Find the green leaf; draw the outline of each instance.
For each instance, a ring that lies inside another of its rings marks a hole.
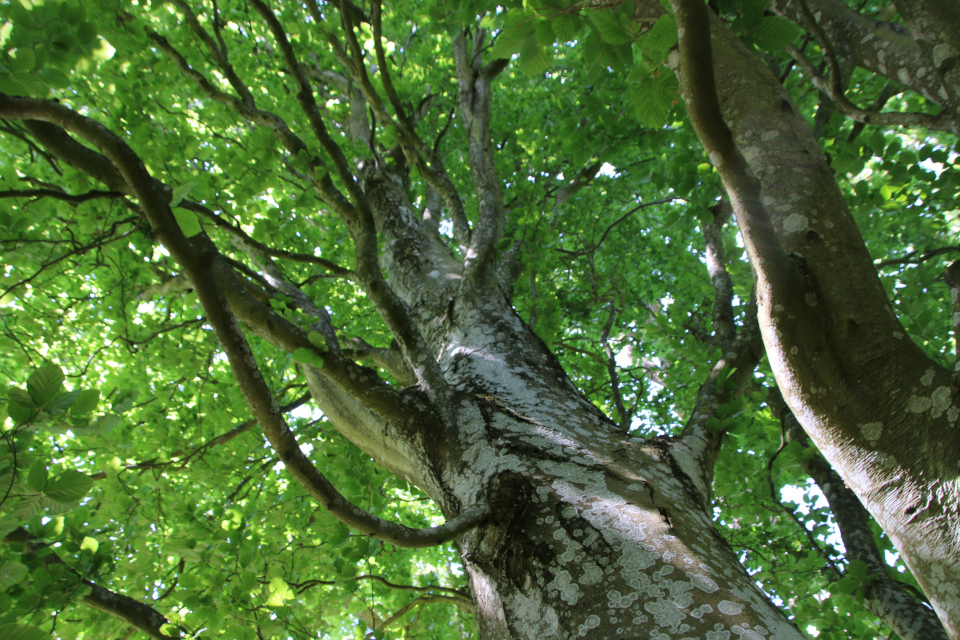
[[[4,588],[8,588],[17,584],[26,576],[29,570],[27,566],[19,562],[11,561],[0,565],[0,587]]]
[[[9,415],[15,424],[22,424],[27,422],[35,417],[40,409],[36,404],[31,396],[25,390],[15,387],[11,387],[8,391],[8,397],[9,399],[7,409]]]
[[[490,52],[490,56],[495,59],[499,58],[508,59],[513,55],[519,53],[526,40],[534,33],[535,27],[533,20],[520,9],[512,9],[504,15],[505,26],[498,35]]]
[[[26,479],[26,485],[38,493],[43,491],[47,483],[48,474],[47,463],[41,459],[37,459],[31,467]]]
[[[677,42],[677,28],[675,20],[671,14],[663,14],[648,31],[641,36],[639,43],[645,54],[650,60],[657,63],[665,60],[670,50]]]
[[[93,486],[93,479],[81,472],[74,470],[66,470],[48,483],[43,491],[44,495],[50,499],[62,503],[70,503],[78,501],[84,497]]]
[[[177,222],[185,236],[190,237],[196,236],[202,232],[202,228],[197,214],[192,211],[178,208],[172,211]]]
[[[600,10],[592,10],[587,13],[587,17],[600,36],[603,41],[609,44],[618,45],[629,43],[631,40],[631,36],[621,23],[617,15],[613,10],[607,9]]]
[[[58,394],[45,404],[42,408],[50,413],[54,414],[62,412],[71,407],[79,394],[80,390],[74,390],[67,392],[62,392]]]
[[[867,578],[868,570],[866,563],[859,559],[855,558],[849,561],[845,574],[850,576],[858,581],[862,582]]]
[[[84,429],[84,433],[95,434],[104,434],[108,433],[124,421],[119,415],[113,413],[109,413],[97,418]]]
[[[0,625],[0,639],[5,640],[49,640],[50,635],[41,628],[29,625],[11,624]]]
[[[548,49],[540,46],[538,44],[536,35],[532,35],[524,41],[520,51],[519,61],[521,69],[526,75],[531,76],[542,74],[549,68],[551,61],[551,54],[548,54]]]
[[[557,40],[561,42],[569,42],[575,40],[579,31],[581,26],[581,22],[578,16],[565,13],[562,13],[555,16],[550,20],[552,28]]]
[[[38,494],[36,495],[29,495],[21,498],[17,503],[13,511],[15,516],[24,521],[32,519],[42,513],[44,505],[42,496]]]
[[[640,81],[631,94],[631,100],[637,115],[644,124],[652,128],[660,128],[665,124],[667,115],[672,105],[673,96],[669,94],[663,84],[658,77]]]
[[[99,403],[100,395],[100,389],[81,389],[70,409],[73,415],[85,415],[90,413],[96,409]]]
[[[777,51],[793,43],[801,33],[800,27],[785,18],[778,16],[768,16],[760,20],[748,33],[759,48],[769,51]]]
[[[831,590],[841,594],[851,594],[861,585],[860,581],[850,576],[845,576],[833,584]]]
[[[43,407],[61,392],[63,382],[65,378],[62,369],[57,365],[52,364],[43,366],[32,373],[27,380],[27,390],[31,397],[38,406]]]

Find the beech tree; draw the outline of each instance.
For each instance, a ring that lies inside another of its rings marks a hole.
[[[953,341],[960,319],[960,253],[956,135],[960,129],[960,8],[947,1],[774,0],[489,3],[214,0],[143,1],[21,0],[0,7],[0,216],[3,419],[0,467],[0,633],[3,637],[480,638],[960,638],[960,444]]]

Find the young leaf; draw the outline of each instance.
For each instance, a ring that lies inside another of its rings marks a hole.
[[[295,362],[302,364],[310,364],[313,359],[314,353],[312,350],[304,348],[298,348],[292,353],[292,357]]]
[[[79,391],[76,399],[71,407],[71,413],[78,416],[88,414],[95,410],[99,402],[100,397],[100,393],[99,389],[83,389]]]
[[[190,181],[179,186],[173,189],[170,205],[171,208],[177,207],[195,186],[198,184],[197,181]]]
[[[62,503],[70,503],[78,501],[86,495],[93,486],[93,480],[84,473],[74,470],[66,470],[48,483],[43,491],[44,495],[50,499]]]
[[[181,209],[175,209],[173,212],[177,222],[186,237],[192,237],[202,232],[202,228],[198,216],[192,211]]]
[[[605,43],[616,45],[625,44],[631,41],[631,36],[624,28],[616,14],[611,10],[607,9],[590,11],[587,15],[589,19]]]
[[[29,470],[26,481],[27,486],[37,492],[42,492],[47,484],[48,471],[46,461],[42,459],[37,459]]]
[[[777,51],[791,44],[801,33],[801,28],[781,16],[770,16],[762,19],[757,24],[749,33],[756,45],[762,49],[769,51]]]
[[[99,542],[94,538],[87,536],[85,536],[80,546],[80,549],[89,551],[91,553],[96,553],[99,547]]]
[[[65,378],[62,369],[57,365],[52,364],[43,366],[32,373],[27,380],[27,389],[30,396],[39,407],[44,407],[45,403],[49,402],[61,391],[63,382]]]

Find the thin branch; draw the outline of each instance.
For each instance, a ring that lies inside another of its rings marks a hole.
[[[795,47],[791,45],[785,49],[801,67],[804,73],[819,91],[828,96],[839,112],[861,123],[885,127],[919,127],[957,133],[957,126],[952,118],[919,112],[900,113],[886,112],[879,113],[862,109],[851,102],[846,96],[842,87],[842,80],[838,82],[835,78],[840,76],[835,57],[828,49],[824,48],[824,54],[827,59],[830,72],[829,80],[823,78],[812,63]],[[822,32],[817,25],[815,32]]]
[[[952,302],[952,313],[956,361],[960,364],[960,261],[953,261],[947,268],[944,277],[946,284],[950,287]],[[960,371],[960,367],[956,370]]]
[[[75,204],[81,203],[96,199],[110,199],[124,197],[123,193],[112,191],[93,190],[82,194],[73,195],[53,189],[25,189],[23,190],[10,190],[0,191],[0,198],[32,198],[39,199],[47,197],[56,199]]]
[[[864,605],[904,640],[947,640],[947,635],[933,610],[907,590],[905,584],[894,577],[874,539],[870,524],[871,517],[857,497],[826,460],[818,452],[802,462],[804,468],[824,494],[832,512],[844,546],[846,558],[859,560],[866,564],[869,577],[864,583]],[[781,422],[785,443],[795,441],[810,445],[810,440],[784,400],[779,388],[770,388],[767,400],[768,405]],[[829,559],[825,558],[836,576],[837,568]],[[807,528],[794,518],[806,533]]]
[[[119,225],[124,224],[137,223],[139,218],[131,217],[113,223],[109,232],[103,237],[91,243],[76,248],[64,254],[44,263],[30,276],[15,283],[0,293],[0,299],[13,291],[32,282],[49,268],[75,255],[81,255],[91,250],[105,246],[130,235],[137,230],[136,226],[117,236],[112,236]]]
[[[42,120],[53,123],[79,136],[99,149],[117,168],[140,202],[145,215],[157,236],[193,283],[198,298],[231,366],[234,375],[251,411],[288,471],[337,519],[363,533],[403,547],[424,547],[442,544],[477,526],[492,514],[489,504],[481,503],[468,507],[460,515],[435,528],[415,529],[379,518],[350,503],[311,462],[300,448],[256,363],[256,358],[224,296],[221,286],[213,271],[225,269],[232,273],[211,243],[204,244],[202,234],[195,237],[202,249],[198,249],[184,234],[177,222],[167,201],[137,154],[118,136],[102,125],[56,102],[38,99],[13,97],[0,93],[0,117],[19,120]]]
[[[708,224],[702,225],[706,246],[706,263],[709,276],[714,289],[714,307],[713,322],[717,337],[724,351],[730,348],[736,335],[736,330],[732,305],[734,293],[732,280],[726,268],[726,261],[722,233],[723,227],[731,213],[729,205],[724,201],[713,207],[713,220]]]
[[[788,442],[784,436],[779,447],[767,461],[766,468],[766,479],[771,501],[796,524],[797,528],[802,532],[807,540],[810,549],[814,550],[824,561],[831,571],[835,580],[841,576],[841,572],[830,556],[821,546],[811,530],[806,527],[794,510],[783,503],[780,498],[773,480],[773,467],[778,457],[786,447]]]
[[[601,330],[600,340],[606,356],[605,363],[608,373],[611,392],[619,423],[620,429],[625,433],[629,431],[631,416],[625,411],[616,364],[616,357],[609,343],[610,332],[616,320],[617,312],[614,300],[610,305],[610,312],[607,320]]]
[[[432,149],[417,134],[412,120],[404,116],[394,119],[387,111],[379,95],[373,87],[362,60],[363,54],[353,29],[349,12],[341,12],[348,46],[353,53],[350,57],[332,35],[327,38],[336,56],[359,85],[362,93],[376,115],[384,124],[393,123],[400,135],[400,142],[407,160],[414,165],[427,182],[441,197],[453,224],[455,238],[463,247],[468,246],[471,232],[459,193],[445,170],[437,146],[443,131]],[[389,78],[385,60],[380,67],[382,76]],[[379,38],[375,38],[375,47],[378,43],[382,51],[382,44]]]
[[[247,234],[239,227],[232,224],[207,207],[193,201],[185,200],[178,206],[200,214],[215,224],[218,228],[222,229],[266,255],[295,262],[319,266],[339,277],[355,282],[357,278],[355,271],[340,266],[333,262],[320,257],[273,248],[254,239]]]
[[[454,41],[454,56],[456,64],[460,111],[466,130],[470,171],[477,199],[478,221],[471,235],[469,248],[464,259],[463,287],[477,291],[485,291],[496,285],[496,245],[503,236],[506,214],[504,198],[494,159],[495,155],[490,130],[492,111],[491,79],[504,67],[482,69],[478,48],[485,36],[485,30],[480,29],[474,37],[472,53],[468,53],[465,33],[460,33]]]
[[[310,123],[312,130],[326,153],[332,158],[338,175],[346,187],[355,205],[350,216],[343,217],[354,238],[358,276],[367,294],[389,329],[398,340],[422,387],[430,393],[448,399],[450,389],[434,357],[413,320],[405,303],[387,283],[380,268],[377,232],[369,202],[353,175],[346,157],[327,131],[317,108],[310,85],[299,63],[282,26],[274,13],[260,0],[250,0],[271,31],[287,67],[296,79],[298,87],[298,100]],[[443,411],[451,403],[441,401],[438,408]],[[343,19],[349,23],[348,13],[342,12]]]
[[[468,604],[472,603],[469,595],[458,589],[434,585],[427,585],[423,586],[398,584],[390,581],[378,575],[362,574],[352,577],[334,581],[318,580],[310,580],[300,583],[291,583],[300,593],[315,586],[322,585],[330,586],[358,581],[368,580],[377,582],[392,589],[426,593],[438,591],[450,594]]]
[[[217,27],[219,18],[215,15],[213,21],[219,43],[215,42],[207,32],[200,24],[192,10],[185,0],[171,0],[183,13],[189,26],[194,33],[208,49],[224,76],[240,97],[241,101],[252,106],[254,102],[253,95],[239,77],[229,62],[226,47]]]
[[[572,256],[580,256],[587,255],[596,251],[602,244],[612,229],[622,223],[633,214],[647,207],[662,204],[673,202],[683,198],[673,197],[669,198],[643,203],[626,212],[616,220],[609,225],[607,227],[601,235],[600,239],[589,248],[576,251],[572,251],[563,249],[556,249],[560,252]]]
[[[903,257],[884,260],[874,263],[877,268],[881,267],[914,264],[919,264],[938,256],[953,253],[960,253],[960,245],[956,245],[923,251],[910,251]]]

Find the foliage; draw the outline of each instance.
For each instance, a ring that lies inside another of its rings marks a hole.
[[[90,581],[149,603],[170,621],[165,633],[214,631],[230,638],[361,637],[399,611],[405,614],[380,637],[438,638],[473,637],[473,621],[456,603],[415,599],[466,587],[452,546],[408,551],[351,532],[324,512],[286,473],[250,418],[224,356],[195,298],[178,280],[179,269],[126,196],[108,191],[81,169],[53,159],[19,123],[1,121],[0,341],[3,381],[0,534],[24,526],[51,546],[41,553],[10,543],[0,559],[0,624],[3,637],[106,637],[124,625],[101,612],[77,606]],[[580,390],[613,419],[642,435],[676,433],[690,415],[698,388],[722,354],[712,335],[714,290],[704,267],[704,231],[722,194],[717,178],[686,121],[668,59],[677,29],[669,14],[650,24],[634,21],[627,3],[595,11],[561,0],[491,5],[414,1],[384,15],[384,41],[400,101],[419,110],[418,135],[436,146],[460,193],[471,194],[465,131],[459,117],[450,43],[462,23],[494,33],[484,59],[513,58],[496,82],[492,135],[510,212],[503,249],[523,245],[523,271],[513,293],[516,311],[556,353]],[[189,26],[190,16],[218,40],[259,107],[305,129],[294,88],[263,20],[244,2],[104,2],[23,0],[0,6],[0,92],[54,98],[121,134],[171,192],[172,205],[193,201],[215,212],[220,221],[273,248],[353,267],[354,246],[347,230],[308,187],[305,175],[325,152],[313,146],[291,155],[269,128],[246,121],[202,89],[160,44],[162,38],[221,93],[231,85]],[[714,504],[717,522],[761,585],[804,627],[815,626],[823,638],[887,636],[889,629],[859,605],[857,588],[867,577],[836,540],[830,512],[817,500],[801,462],[814,451],[782,442],[781,426],[763,402],[772,378],[761,365],[753,390],[721,417],[728,437],[717,467]],[[958,157],[947,133],[862,128],[836,114],[821,123],[820,139],[910,338],[945,365],[951,360],[949,294],[941,275],[950,253],[924,253],[957,244]],[[290,412],[291,425],[312,461],[354,502],[383,517],[425,527],[443,519],[417,489],[392,476],[337,433],[308,404]],[[347,76],[330,42],[343,42],[342,23],[327,3],[320,24],[297,3],[272,3],[308,72],[329,129],[350,160],[362,159],[366,149],[348,136],[349,92],[325,71]],[[305,261],[283,260],[283,274],[329,312],[341,334],[385,348],[392,338],[357,286]],[[784,18],[763,15],[763,2],[729,0],[718,5],[741,38],[780,73],[813,127],[819,98],[792,69],[784,47],[801,39],[801,29]],[[306,392],[296,362],[317,362],[310,349],[286,353],[252,335],[260,369],[283,406]],[[206,231],[228,255],[257,272],[263,267],[210,218],[180,207],[176,218],[188,237]],[[723,228],[737,322],[744,320],[753,283],[734,228]],[[883,88],[876,78],[857,70],[850,83],[850,99],[868,104]],[[305,329],[311,324],[296,300],[278,293],[269,304]],[[416,168],[411,168],[408,192],[414,202],[426,203],[430,193]],[[385,155],[395,145],[395,126],[379,122],[374,132]],[[906,93],[887,104],[905,109],[928,108],[924,98]],[[783,487],[801,487],[804,506],[779,504]],[[366,20],[357,25],[363,47],[373,56],[373,35]],[[892,553],[889,560],[907,584],[913,580]],[[467,198],[467,216],[476,219],[478,201]],[[53,552],[67,565],[43,562]]]

